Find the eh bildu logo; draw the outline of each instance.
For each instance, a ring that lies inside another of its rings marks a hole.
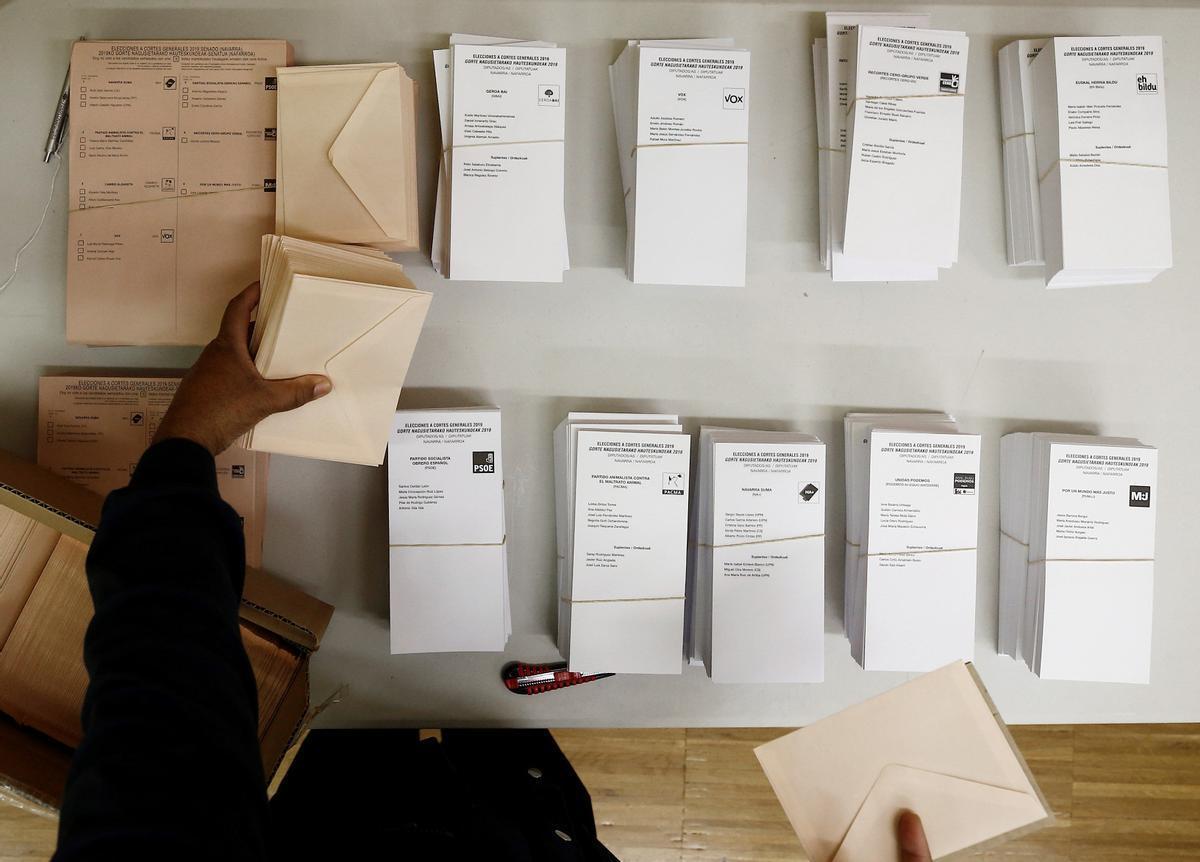
[[[1151,490],[1150,486],[1131,485],[1129,489],[1129,507],[1149,508],[1151,504]]]
[[[682,473],[674,472],[667,472],[663,474],[663,488],[662,493],[665,495],[684,495],[684,478]]]
[[[974,495],[976,487],[976,474],[972,473],[955,473],[953,481],[954,495]]]
[[[817,496],[819,492],[819,488],[814,484],[808,483],[800,487],[799,495],[801,502],[808,503],[815,502]]]
[[[958,93],[960,84],[960,75],[956,73],[949,73],[941,72],[939,82],[939,91],[943,93]]]
[[[494,451],[477,451],[472,453],[472,474],[495,474],[495,458]]]
[[[1157,74],[1151,73],[1142,73],[1137,76],[1136,80],[1137,90],[1139,94],[1156,94],[1158,91],[1158,78]]]
[[[745,88],[724,88],[723,93],[723,108],[727,110],[745,110]]]

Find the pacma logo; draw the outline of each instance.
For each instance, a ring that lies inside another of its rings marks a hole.
[[[1149,73],[1143,73],[1138,75],[1136,80],[1138,92],[1144,94],[1156,94],[1158,91],[1158,79],[1157,74]]]

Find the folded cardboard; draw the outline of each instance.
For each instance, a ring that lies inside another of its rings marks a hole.
[[[101,511],[101,497],[51,472],[0,451],[0,635],[0,788],[0,799],[45,813],[53,813],[60,802],[72,748],[80,739],[79,717],[88,678],[82,660],[82,639],[92,612],[83,562]],[[298,743],[309,715],[308,656],[318,647],[333,610],[328,605],[256,569],[248,567],[241,609],[242,635],[258,685],[261,751],[267,780],[275,779],[290,749]]]
[[[68,341],[91,344],[204,344],[215,335],[227,300],[257,278],[258,238],[272,228],[275,208],[276,69],[290,64],[291,47],[281,40],[168,40],[164,41],[79,41],[72,51],[70,125],[67,143],[69,186],[66,325]]]
[[[179,377],[50,376],[39,379],[39,423],[37,463],[103,496],[127,484],[142,453],[149,446],[179,384]],[[261,567],[264,525],[266,513],[269,455],[233,446],[216,457],[218,488],[223,499],[232,506],[243,522],[247,565]]]

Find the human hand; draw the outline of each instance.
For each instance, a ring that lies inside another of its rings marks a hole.
[[[219,333],[206,347],[182,381],[155,435],[154,442],[172,438],[185,438],[202,445],[215,456],[226,449],[261,420],[275,413],[295,409],[332,391],[331,381],[323,375],[309,375],[283,380],[267,380],[257,371],[249,352],[251,316],[259,301],[260,288],[257,281],[232,299],[225,310]]]
[[[896,822],[897,837],[900,853],[900,862],[932,862],[932,857],[922,823],[918,815],[911,811],[903,811]]]

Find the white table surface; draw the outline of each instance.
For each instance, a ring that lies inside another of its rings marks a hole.
[[[43,206],[50,174],[38,160],[73,38],[285,37],[293,42],[299,64],[399,60],[420,84],[419,168],[424,236],[428,244],[438,148],[430,55],[454,30],[554,40],[568,48],[566,192],[572,266],[563,285],[447,284],[417,254],[403,257],[416,284],[437,294],[401,402],[404,407],[496,403],[503,408],[514,635],[505,654],[389,656],[384,470],[276,457],[272,466],[265,566],[338,607],[312,669],[314,700],[346,682],[349,694],[319,719],[325,726],[452,725],[618,726],[799,725],[898,684],[905,675],[863,672],[851,659],[841,630],[843,494],[828,495],[826,682],[819,685],[714,685],[694,666],[678,677],[621,676],[566,692],[523,698],[506,693],[497,677],[506,660],[554,660],[555,581],[551,430],[572,409],[678,412],[692,431],[703,422],[810,431],[829,441],[829,485],[841,489],[841,417],[847,410],[933,408],[954,411],[964,429],[984,434],[977,619],[977,666],[1006,719],[1012,722],[1200,721],[1200,600],[1197,456],[1200,282],[1200,113],[1200,10],[1183,6],[921,4],[872,8],[931,8],[934,27],[966,30],[971,37],[959,264],[932,285],[833,285],[817,263],[816,161],[810,50],[824,4],[609,0],[227,1],[212,9],[193,2],[0,0],[0,280]],[[1037,271],[1005,266],[995,53],[1012,38],[1054,33],[1164,34],[1170,127],[1174,269],[1149,286],[1046,292]],[[1143,686],[1043,682],[995,651],[997,570],[997,459],[1000,434],[1032,428],[1136,436],[1161,448],[1152,684]],[[754,51],[748,285],[745,289],[635,287],[623,277],[624,224],[606,70],[627,37],[729,35]],[[0,447],[34,456],[37,376],[57,370],[184,368],[197,354],[192,349],[84,348],[64,341],[65,168],[43,233],[26,255],[20,277],[0,299]]]

